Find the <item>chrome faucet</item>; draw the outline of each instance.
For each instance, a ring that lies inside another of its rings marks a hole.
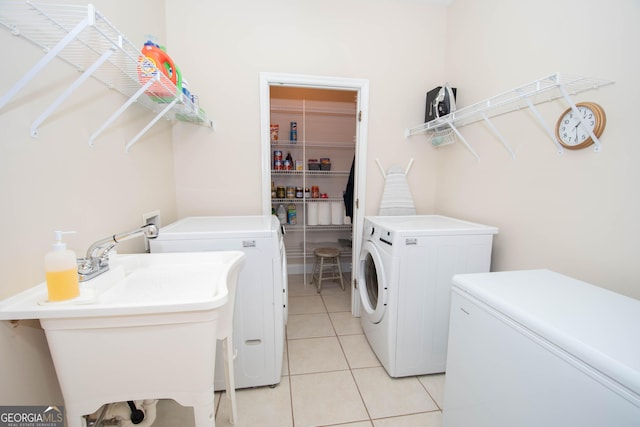
[[[79,281],[87,281],[105,272],[109,269],[109,253],[118,243],[143,235],[149,239],[153,239],[157,237],[159,233],[157,226],[153,224],[148,224],[137,229],[131,231],[118,234],[96,241],[88,249],[85,258],[80,258],[77,260],[78,264],[78,269]]]

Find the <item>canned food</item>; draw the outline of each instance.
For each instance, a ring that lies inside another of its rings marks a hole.
[[[286,198],[291,198],[289,199],[295,198],[295,191],[294,187],[290,186],[289,186],[287,187],[286,188]]]
[[[283,169],[286,170],[292,170],[292,166],[291,161],[287,160],[284,160],[283,165]]]
[[[274,163],[274,170],[284,170],[284,168],[282,160],[275,160]]]
[[[283,159],[281,150],[274,150],[273,154],[274,168],[275,169],[276,162],[280,161],[281,163]]]

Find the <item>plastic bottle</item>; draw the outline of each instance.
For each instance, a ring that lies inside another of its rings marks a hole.
[[[49,302],[68,300],[80,296],[76,256],[72,250],[67,249],[66,245],[62,240],[62,235],[73,233],[73,232],[54,231],[56,241],[53,245],[53,250],[45,255],[45,270]]]
[[[283,205],[281,204],[280,204],[277,209],[276,214],[277,212],[277,216],[281,225],[284,225],[287,221],[287,213]]]
[[[287,214],[287,220],[288,224],[292,225],[296,225],[297,223],[297,212],[296,205],[294,204],[290,204],[288,205]]]

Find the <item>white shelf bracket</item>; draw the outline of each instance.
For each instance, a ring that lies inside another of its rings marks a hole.
[[[56,56],[72,41],[86,28],[90,25],[90,20],[86,18],[81,21],[51,49],[0,99],[0,110],[21,90]]]
[[[559,154],[563,154],[563,148],[559,143],[554,133],[547,125],[547,124],[540,113],[538,109],[537,109],[529,98],[525,96],[524,98],[529,108],[545,131],[556,146]]]
[[[509,153],[512,159],[515,159],[515,155],[503,136],[502,135],[489,119],[483,111],[481,115],[486,124],[502,144],[504,147]]]
[[[151,122],[144,128],[126,145],[125,150],[127,152],[129,152],[130,148],[163,116],[170,110],[172,109],[175,104],[179,101],[179,97],[176,97],[173,101],[166,106],[161,112],[157,114]]]
[[[39,116],[31,125],[31,137],[38,137],[38,128],[55,110],[61,103],[65,100],[84,82],[115,52],[114,47],[104,52],[100,58],[93,64],[77,79]]]
[[[477,161],[480,161],[480,157],[458,130],[451,122],[447,122],[447,124],[456,134],[461,141],[471,153],[475,156]]]
[[[601,152],[601,144],[599,140],[593,132],[592,128],[585,126],[582,119],[582,115],[577,108],[576,104],[575,104],[566,91],[563,85],[558,85],[559,90],[566,101],[571,108],[573,112],[577,117],[580,123],[583,127],[589,134],[594,143],[595,147],[594,148],[594,152]]]
[[[89,140],[89,145],[93,146],[95,139],[114,121],[132,104],[154,83],[159,79],[159,74],[158,72],[154,79],[150,79],[129,99],[110,117],[107,120],[99,129],[92,134]]]

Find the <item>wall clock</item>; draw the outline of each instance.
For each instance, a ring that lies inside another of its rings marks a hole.
[[[606,123],[606,116],[602,107],[596,103],[590,102],[584,102],[575,104],[582,120],[582,125],[579,118],[575,113],[571,107],[563,112],[558,120],[556,127],[556,136],[560,144],[565,148],[574,150],[585,148],[593,144],[593,140],[590,135],[588,129],[592,130],[596,138],[600,138]]]

